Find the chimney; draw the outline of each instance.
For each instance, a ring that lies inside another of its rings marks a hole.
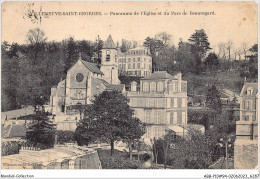
[[[132,83],[131,81],[131,91],[136,92],[137,86],[137,82],[133,81]]]
[[[178,92],[181,92],[181,88],[182,78],[182,73],[180,72],[177,73],[178,87]]]

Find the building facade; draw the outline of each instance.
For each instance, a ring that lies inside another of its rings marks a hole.
[[[236,122],[236,138],[247,139],[257,139],[258,137],[258,117],[257,119],[258,111],[258,84],[256,83],[251,83],[245,82],[240,94],[240,120]]]
[[[143,76],[141,77],[149,76],[152,72],[152,58],[148,49],[144,47],[138,47],[128,50],[127,52],[123,53],[120,52],[120,48],[118,51],[118,65],[119,73],[125,74],[131,76]]]
[[[165,131],[168,130],[168,126],[181,125],[187,125],[187,82],[182,80],[182,76],[180,72],[177,75],[173,76],[164,71],[158,71],[140,80],[140,91],[137,91],[137,83],[132,81],[131,86],[131,91],[127,91],[127,96],[130,100],[130,105],[134,110],[136,118],[137,116],[147,126],[146,133],[143,137],[148,139],[161,137],[165,135]]]

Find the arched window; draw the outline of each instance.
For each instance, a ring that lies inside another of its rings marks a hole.
[[[163,90],[163,82],[158,82],[157,85],[157,90],[158,92],[162,92]]]
[[[144,82],[143,85],[143,91],[148,92],[149,90],[149,83],[148,82]]]
[[[154,82],[153,81],[150,85],[150,91],[156,91],[156,83]]]
[[[253,88],[249,87],[247,90],[247,95],[253,95]]]

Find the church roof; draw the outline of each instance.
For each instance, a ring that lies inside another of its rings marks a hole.
[[[107,85],[106,86],[106,90],[110,91],[111,90],[116,90],[122,92],[124,90],[124,86],[126,85],[122,84],[109,84]]]
[[[167,71],[157,71],[148,76],[142,79],[144,80],[148,80],[163,79],[174,79],[174,77],[166,72]]]
[[[88,62],[81,60],[81,61],[91,72],[103,75],[103,72],[101,72],[97,65],[97,64],[89,62]]]
[[[116,47],[113,40],[111,35],[110,34],[108,38],[104,43],[103,48],[106,49],[115,49]]]

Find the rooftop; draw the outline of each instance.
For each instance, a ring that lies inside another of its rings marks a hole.
[[[80,60],[90,71],[94,73],[103,75],[103,72],[101,72],[97,65],[97,64],[85,61],[80,59]]]
[[[111,35],[110,34],[108,38],[104,43],[103,48],[106,49],[115,49],[116,47],[113,40]]]
[[[166,72],[167,71],[155,71],[155,72],[151,74],[151,75],[144,78],[142,79],[144,80],[148,80],[163,79],[174,79],[174,77]]]

